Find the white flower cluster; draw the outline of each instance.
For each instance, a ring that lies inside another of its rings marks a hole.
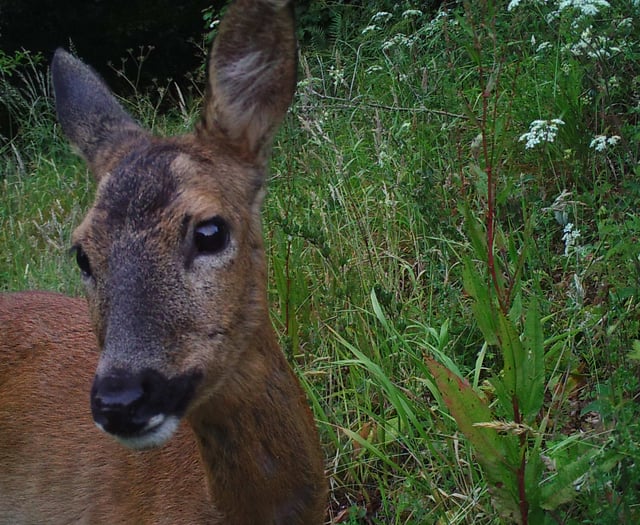
[[[387,22],[392,16],[392,14],[388,12],[380,11],[375,14],[371,17],[370,24],[364,28],[361,32],[362,36],[370,32],[379,30],[380,28],[379,24],[383,24]]]
[[[597,152],[604,152],[607,148],[615,146],[620,140],[621,136],[615,135],[608,137],[604,135],[597,135],[590,143],[589,147],[593,149]]]
[[[560,12],[570,9],[574,9],[580,12],[584,16],[593,16],[599,13],[600,9],[610,7],[610,3],[605,0],[560,0],[557,11]]]
[[[530,124],[529,131],[523,134],[518,138],[520,142],[526,141],[525,149],[532,149],[543,142],[554,143],[560,125],[564,125],[564,121],[557,119],[545,120],[535,120]]]
[[[395,46],[408,48],[412,47],[416,40],[416,36],[414,35],[409,36],[399,33],[395,35],[390,39],[386,40],[381,46],[382,51],[387,51]]]
[[[415,17],[420,17],[423,15],[422,11],[415,9],[408,9],[402,13],[402,17],[406,19],[406,18]]]
[[[617,53],[621,51],[620,47],[609,45],[608,38],[601,36],[592,36],[592,28],[590,25],[582,32],[578,41],[570,47],[570,52],[575,56],[586,56],[590,58],[603,60],[610,57],[613,53]]]
[[[345,83],[344,70],[331,65],[328,70],[328,75],[332,82],[333,88],[336,89],[340,85]]]
[[[536,49],[536,54],[542,54],[546,52],[548,50],[552,49],[553,45],[549,42],[548,41],[544,41],[540,43]]]
[[[564,255],[568,256],[571,249],[573,248],[575,249],[577,239],[582,236],[578,228],[574,229],[574,224],[569,222],[564,227],[562,240],[564,241],[565,245]]]
[[[577,12],[577,18],[582,18],[588,16],[596,16],[602,9],[610,7],[609,1],[603,0],[561,0],[557,2],[557,8],[550,13],[547,17],[547,22],[557,19],[563,12],[568,11]],[[507,10],[511,11],[519,7],[522,3],[527,3],[535,5],[540,5],[548,2],[545,0],[529,0],[525,2],[522,0],[511,0],[507,6]]]
[[[388,12],[381,11],[372,16],[371,22],[376,23],[383,23],[389,20],[392,16],[392,14]]]

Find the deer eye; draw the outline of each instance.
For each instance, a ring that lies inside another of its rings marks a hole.
[[[83,249],[79,246],[74,246],[73,251],[75,252],[76,262],[82,273],[83,277],[90,278],[92,275],[92,271],[89,259]]]
[[[229,229],[227,223],[219,217],[214,218],[198,223],[194,230],[194,243],[197,254],[208,255],[219,253],[226,248],[229,242]]]

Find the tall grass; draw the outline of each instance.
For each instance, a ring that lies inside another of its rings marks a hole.
[[[432,15],[398,4],[388,12],[344,11],[335,43],[329,49],[303,51],[297,101],[276,143],[265,220],[273,320],[288,356],[304,383],[325,444],[331,498],[328,518],[331,523],[630,523],[638,520],[639,364],[638,263],[638,107],[639,7],[635,1],[613,6],[600,2],[531,2],[471,3]],[[0,288],[43,287],[79,294],[78,281],[65,255],[69,233],[88,205],[93,185],[82,164],[64,149],[49,108],[11,144],[3,143],[0,206]],[[139,97],[132,107],[161,133],[184,129],[193,121],[193,109],[184,107],[166,118],[156,114],[154,102]],[[486,441],[505,453],[503,463],[492,463]],[[514,406],[529,386],[540,390],[536,398]],[[496,484],[495,473],[504,473],[505,483]],[[540,352],[536,362],[523,348]]]

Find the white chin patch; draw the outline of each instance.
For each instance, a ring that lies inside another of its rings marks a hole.
[[[114,435],[115,439],[125,447],[136,450],[143,450],[158,447],[164,444],[173,436],[179,425],[180,419],[174,416],[166,416],[162,414],[158,414],[150,419],[144,430],[137,435],[125,437]]]

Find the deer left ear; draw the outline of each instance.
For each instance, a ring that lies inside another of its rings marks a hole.
[[[273,138],[291,102],[295,90],[297,61],[297,47],[295,38],[293,8],[289,0],[265,0],[257,1],[237,0],[229,9],[221,25],[209,58],[209,70],[207,92],[202,120],[198,128],[198,135],[206,141],[208,135],[222,136],[237,148],[244,157],[259,165],[266,164]]]
[[[98,177],[110,161],[109,157],[115,147],[122,143],[125,138],[145,133],[119,103],[106,85],[94,70],[62,49],[56,49],[51,66],[51,74],[54,91],[56,110],[59,122],[65,134],[72,144],[77,148],[87,161],[94,175]]]

